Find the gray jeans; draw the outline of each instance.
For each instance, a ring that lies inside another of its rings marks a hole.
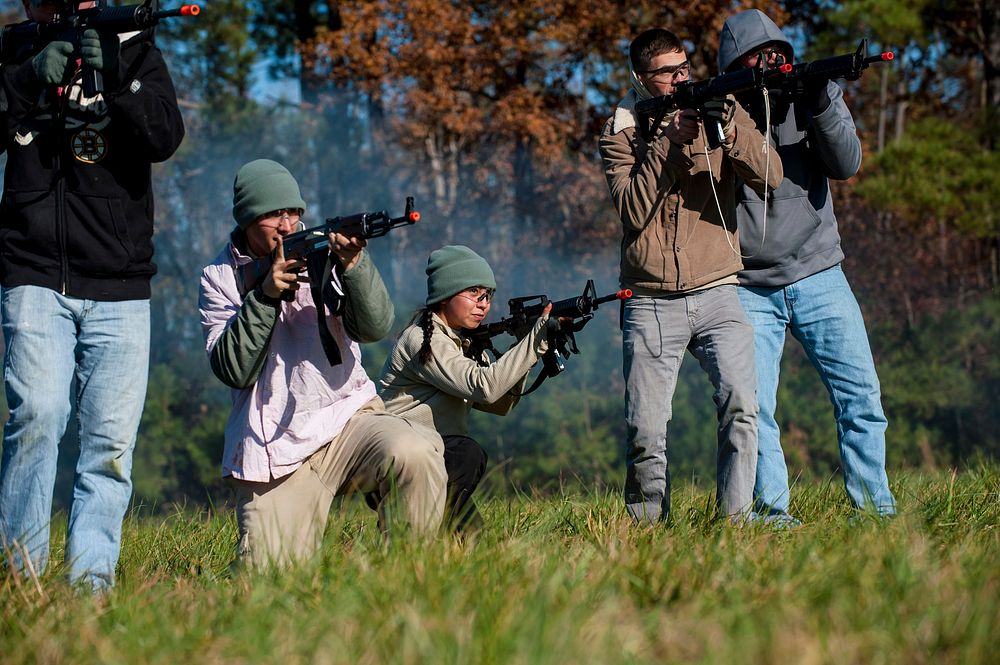
[[[757,420],[756,377],[754,361],[753,331],[740,304],[735,286],[725,285],[685,295],[657,297],[636,296],[625,301],[623,337],[627,440],[625,496],[626,508],[635,520],[648,524],[667,517],[670,506],[670,483],[667,458],[667,426],[672,414],[671,403],[685,350],[689,349],[712,380],[718,417],[717,486],[716,502],[720,513],[730,516],[748,515],[752,501],[757,453]]]

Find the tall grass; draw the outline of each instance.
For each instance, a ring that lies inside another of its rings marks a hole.
[[[856,516],[848,509],[841,485],[833,483],[797,487],[793,507],[806,525],[789,531],[733,527],[710,520],[711,491],[689,486],[675,487],[672,523],[649,528],[633,527],[615,494],[489,499],[482,505],[486,526],[474,539],[445,538],[427,545],[399,543],[383,548],[372,514],[355,502],[346,504],[333,516],[322,553],[313,561],[289,571],[260,574],[232,573],[229,568],[236,537],[234,517],[179,511],[165,518],[130,517],[126,523],[118,587],[104,598],[78,594],[64,584],[56,567],[34,582],[7,573],[0,581],[0,659],[4,664],[37,663],[513,663],[985,663],[998,661],[997,632],[1000,627],[1000,468],[985,466],[959,474],[897,474],[893,485],[902,513],[887,523]],[[61,534],[55,534],[53,557],[58,560]]]

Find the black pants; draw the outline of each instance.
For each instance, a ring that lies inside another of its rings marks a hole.
[[[488,459],[486,452],[470,437],[458,435],[447,435],[442,437],[444,442],[444,458],[447,475],[447,493],[444,523],[450,529],[460,531],[481,522],[481,517],[471,497],[485,472]]]
[[[477,526],[481,521],[481,517],[475,505],[471,500],[471,496],[485,473],[488,457],[485,451],[470,437],[459,435],[448,435],[442,437],[444,444],[444,458],[447,476],[447,492],[443,525],[450,530],[458,531]],[[373,509],[377,509],[380,498],[377,492],[371,492],[365,495],[366,504]]]

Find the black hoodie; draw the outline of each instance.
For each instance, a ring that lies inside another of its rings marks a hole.
[[[0,117],[4,130],[2,149],[8,153],[0,215],[0,284],[7,288],[25,285],[46,287],[74,297],[105,301],[145,299],[150,295],[149,279],[155,274],[152,239],[154,214],[150,164],[168,159],[178,147],[185,133],[170,74],[149,32],[123,36],[117,71],[105,72],[104,93],[89,100],[82,99],[79,74],[60,94],[37,79],[29,57],[3,66],[0,76]]]

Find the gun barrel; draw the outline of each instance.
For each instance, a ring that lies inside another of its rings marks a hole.
[[[174,9],[157,11],[152,15],[158,20],[163,18],[180,17],[189,17],[198,16],[201,12],[201,6],[194,4],[189,5],[183,5]]]
[[[871,56],[864,58],[865,65],[872,64],[880,62],[884,62],[893,61],[895,57],[894,52],[890,51],[889,51]]]
[[[387,221],[387,225],[393,228],[398,226],[414,224],[421,219],[421,215],[419,211],[410,211],[400,217],[388,219]]]
[[[594,302],[595,307],[602,304],[616,300],[624,300],[632,297],[633,293],[631,289],[623,289],[614,293],[595,299]]]

